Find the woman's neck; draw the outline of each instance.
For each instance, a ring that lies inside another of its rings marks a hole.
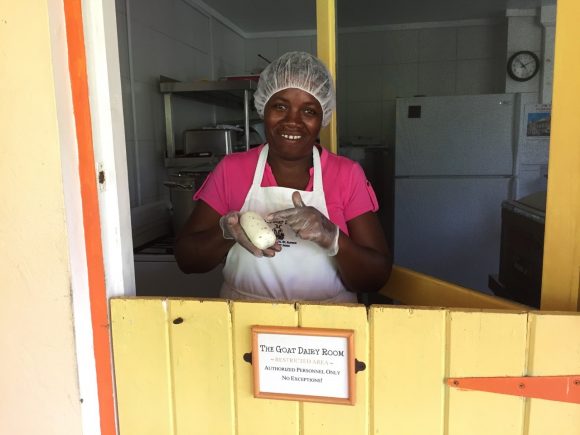
[[[312,154],[304,159],[294,160],[286,160],[269,152],[268,161],[275,179],[278,186],[291,188],[299,190],[305,190],[310,180],[310,169],[313,165]]]

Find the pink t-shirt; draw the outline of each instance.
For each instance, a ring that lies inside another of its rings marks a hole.
[[[369,211],[377,212],[378,204],[375,193],[362,168],[358,163],[342,156],[337,156],[322,147],[321,161],[323,184],[326,202],[330,220],[339,226],[344,233],[348,234],[347,224],[348,221]],[[197,200],[202,200],[220,214],[224,215],[231,211],[237,211],[241,209],[251,186],[262,145],[245,152],[231,154],[224,157],[210,174],[193,198]],[[278,186],[270,166],[266,164],[264,175],[261,186],[266,187]],[[311,178],[305,191],[311,191],[313,186],[313,167],[310,171]]]

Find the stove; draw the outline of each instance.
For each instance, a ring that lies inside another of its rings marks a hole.
[[[222,264],[210,272],[204,273],[185,274],[178,267],[174,255],[175,236],[169,235],[152,241],[140,247],[134,249],[134,257],[136,288],[136,296],[188,297],[196,297],[215,298],[219,297],[219,291],[223,280],[222,273]]]
[[[142,246],[134,249],[134,254],[145,255],[173,255],[174,246],[175,240],[175,236],[164,236],[164,237],[157,239]]]

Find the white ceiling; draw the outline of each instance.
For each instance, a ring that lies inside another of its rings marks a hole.
[[[393,24],[450,21],[472,19],[497,19],[505,16],[506,9],[526,9],[548,4],[555,4],[557,0],[337,0],[337,27],[354,27]],[[199,0],[228,19],[245,33],[251,33],[302,30],[312,30],[316,27],[315,8],[315,0],[292,0],[288,1],[272,0]]]

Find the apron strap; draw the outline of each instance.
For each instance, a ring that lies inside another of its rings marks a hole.
[[[252,189],[260,187],[262,182],[266,163],[268,154],[269,146],[267,143],[261,150],[254,174],[252,185]]]
[[[322,192],[323,190],[322,172],[320,154],[317,147],[313,145],[313,191],[318,192]]]

